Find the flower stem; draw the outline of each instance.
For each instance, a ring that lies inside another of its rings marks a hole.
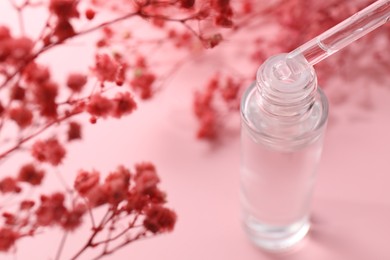
[[[57,250],[57,251],[56,255],[55,260],[60,260],[61,255],[65,244],[67,238],[68,232],[64,232],[63,236],[62,237],[61,241]]]

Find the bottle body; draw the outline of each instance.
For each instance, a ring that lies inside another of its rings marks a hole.
[[[267,90],[259,86],[259,80],[250,87],[243,96],[241,107],[241,171],[240,175],[242,214],[245,230],[252,241],[260,247],[271,250],[277,250],[286,248],[295,244],[303,238],[309,229],[309,216],[311,195],[315,181],[316,170],[321,155],[324,131],[326,127],[328,105],[325,95],[316,85],[316,80],[304,80],[305,84],[313,85],[311,91],[306,87],[291,94],[291,87],[288,93],[278,92],[279,97],[284,95],[283,99],[290,99],[294,96],[294,102],[284,102],[267,99]],[[307,93],[301,95],[301,103],[297,102],[298,92],[305,92]]]

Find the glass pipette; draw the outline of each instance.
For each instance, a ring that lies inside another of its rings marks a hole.
[[[378,0],[364,9],[356,13],[330,29],[302,45],[288,54],[286,62],[291,72],[296,75],[326,58],[353,42],[377,28],[384,24],[390,20],[390,0]],[[296,65],[298,60],[302,60],[303,57],[306,60],[298,66]]]

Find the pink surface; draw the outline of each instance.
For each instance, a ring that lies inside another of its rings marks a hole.
[[[139,112],[121,121],[109,121],[86,127],[85,141],[72,146],[64,165],[60,169],[71,183],[78,168],[89,169],[93,167],[107,172],[121,163],[130,166],[137,162],[149,160],[155,163],[161,177],[163,189],[167,191],[170,206],[176,210],[179,218],[175,231],[170,234],[135,243],[106,259],[140,259],[147,260],[158,259],[197,260],[201,259],[292,260],[342,260],[346,259],[363,260],[371,259],[380,260],[390,259],[390,137],[390,91],[388,87],[350,85],[356,92],[349,95],[349,100],[343,105],[331,105],[331,116],[316,188],[313,200],[312,229],[308,237],[292,252],[281,254],[270,254],[262,252],[251,245],[242,231],[239,217],[239,120],[232,121],[231,135],[219,146],[215,147],[195,140],[194,131],[196,123],[191,114],[192,86],[202,82],[202,75],[208,68],[201,68],[195,72],[187,67],[155,100],[140,105]],[[27,239],[18,245],[18,259],[49,259],[56,251],[60,236],[54,232],[34,239]],[[86,238],[79,234],[70,238],[65,248],[64,259],[72,255]],[[370,89],[371,100],[376,100],[371,109],[363,110],[360,103],[365,101],[366,87]],[[4,170],[14,169],[19,162],[17,158],[13,158],[4,166]],[[75,62],[58,59],[65,64],[60,69],[74,68]],[[57,179],[51,178],[49,187],[54,190],[60,187]],[[65,57],[76,50],[56,52],[57,57]],[[14,259],[14,255],[0,255],[0,259]],[[335,95],[338,89],[327,89],[329,96]],[[190,74],[194,79],[190,85],[187,80]],[[76,64],[81,67],[88,65],[80,61]],[[57,59],[53,56],[46,59]]]
[[[329,127],[317,185],[313,201],[313,227],[309,237],[291,254],[273,255],[265,254],[251,246],[242,232],[239,221],[238,185],[239,163],[239,141],[237,136],[219,149],[211,151],[208,147],[193,140],[190,132],[191,118],[181,119],[190,113],[184,98],[180,105],[171,103],[176,90],[172,88],[163,97],[160,104],[154,104],[149,111],[139,111],[151,115],[162,112],[161,118],[153,122],[145,122],[149,139],[145,139],[141,129],[131,131],[126,142],[134,147],[140,147],[145,156],[156,161],[162,174],[165,186],[169,193],[171,205],[176,209],[179,215],[179,221],[174,234],[135,244],[126,251],[137,259],[235,259],[373,259],[384,260],[390,258],[390,193],[388,187],[390,179],[389,171],[390,139],[390,123],[388,115],[389,107],[386,101],[390,98],[390,91],[378,88],[373,92],[377,103],[371,112],[359,111],[352,101],[344,107],[332,107],[332,121]],[[140,153],[129,150],[130,154],[129,158],[139,157]],[[360,120],[350,120],[357,113],[364,118]],[[175,106],[180,106],[182,114],[176,114]],[[118,259],[125,256],[125,252],[119,252]],[[179,129],[179,123],[189,122]]]

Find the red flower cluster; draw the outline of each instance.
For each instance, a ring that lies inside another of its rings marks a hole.
[[[215,47],[222,42],[223,39],[221,34],[217,33],[218,34],[215,34],[210,37],[202,39],[203,45],[207,48],[213,48]]]
[[[216,9],[218,14],[215,18],[215,24],[224,27],[232,27],[233,25],[232,17],[233,15],[233,10],[230,4],[230,0],[212,0],[212,7]]]
[[[149,99],[153,96],[152,86],[156,79],[156,77],[153,73],[149,72],[149,71],[145,58],[141,56],[137,58],[134,70],[134,75],[130,83],[130,84],[136,92],[140,93],[140,97],[143,99]]]
[[[42,226],[58,225],[67,230],[73,230],[78,227],[81,223],[82,217],[86,211],[86,208],[79,204],[77,204],[74,208],[70,209],[66,208],[65,203],[65,197],[63,193],[55,193],[48,196],[45,195],[41,196],[40,204],[35,213],[37,225]]]
[[[86,85],[87,81],[87,76],[83,74],[77,73],[72,73],[68,75],[67,84],[67,85],[72,91],[77,93],[82,91],[83,87]]]
[[[18,181],[25,182],[35,186],[40,185],[44,176],[44,171],[42,170],[38,170],[34,165],[30,163],[25,165],[20,169],[18,177]]]
[[[0,251],[7,251],[14,245],[15,241],[19,238],[19,234],[10,228],[4,227],[5,228],[0,228]]]
[[[62,19],[66,20],[71,18],[75,18],[79,17],[79,13],[77,10],[77,5],[79,1],[75,0],[50,0],[49,7],[49,11],[60,19]]]
[[[86,211],[86,208],[81,204],[77,204],[70,208],[65,207],[65,197],[63,193],[58,193],[58,192],[51,195],[42,195],[38,206],[34,211],[35,202],[29,200],[25,200],[20,203],[20,210],[19,214],[12,214],[7,212],[3,213],[4,223],[4,227],[0,227],[0,251],[8,251],[15,243],[18,239],[28,235],[33,235],[38,228],[48,226],[57,225],[68,231],[71,231],[77,228],[81,224],[82,218]],[[27,218],[23,212],[23,211],[28,213]]]
[[[129,187],[130,183],[130,176],[131,174],[129,170],[122,166],[119,166],[117,170],[113,172],[110,173],[106,178],[101,190],[106,194],[107,201],[108,203],[113,205],[117,205],[125,199],[128,192]]]
[[[193,105],[194,113],[200,124],[197,135],[198,138],[203,139],[212,140],[218,137],[218,133],[221,130],[217,128],[221,126],[218,117],[221,113],[221,107],[225,107],[225,109],[229,110],[233,109],[238,111],[239,105],[239,98],[240,84],[235,83],[231,77],[227,77],[225,82],[221,84],[221,80],[218,75],[212,77],[203,92],[196,91]]]
[[[117,80],[121,81],[121,68],[123,65],[106,54],[97,54],[95,57],[95,66],[93,69],[98,79],[102,82],[116,82]]]
[[[19,105],[14,107],[13,107],[8,111],[10,119],[14,121],[21,129],[25,128],[31,125],[33,118],[33,114],[30,109],[26,108],[25,106]]]
[[[44,117],[53,118],[57,117],[58,112],[57,111],[57,107],[56,98],[58,94],[58,86],[55,82],[49,81],[45,82],[35,86],[34,91],[33,91],[36,103],[40,105],[40,114]]]
[[[6,177],[0,181],[0,192],[5,193],[17,193],[21,192],[21,189],[17,182],[18,181],[11,177]]]
[[[75,18],[79,18],[79,13],[77,9],[77,4],[78,6],[79,1],[75,0],[50,0],[49,6],[49,10],[56,18],[54,26],[53,34],[48,36],[48,38],[46,38],[46,42],[50,43],[56,41],[61,42],[75,35],[75,31],[69,19]],[[55,36],[55,39],[51,39],[50,36]]]
[[[7,177],[3,178],[0,182],[0,192],[5,193],[18,193],[22,191],[22,189],[20,185],[20,183],[27,183],[33,186],[37,186],[41,184],[43,179],[45,175],[45,172],[41,169],[40,169],[32,163],[29,163],[22,166],[19,171],[16,179],[12,177]]]
[[[161,232],[172,231],[177,218],[176,213],[171,210],[163,207],[159,205],[153,205],[153,206],[149,208],[146,212],[146,217],[143,223],[143,224],[147,230],[151,231],[153,233],[157,233]]]
[[[42,65],[35,62],[31,62],[25,69],[23,72],[23,76],[26,82],[31,83],[35,85],[39,85],[45,83],[45,82],[50,80],[51,76],[49,69],[47,67]]]
[[[136,103],[133,98],[129,92],[122,92],[117,94],[113,99],[109,99],[99,94],[93,95],[87,104],[86,109],[88,113],[95,117],[100,117],[105,118],[109,116],[116,118],[120,118],[125,115],[132,113],[137,107]]]
[[[105,118],[110,115],[113,108],[113,104],[110,99],[107,98],[102,95],[98,94],[94,94],[90,99],[86,108],[87,112],[94,116],[98,117],[102,117]]]
[[[16,38],[12,36],[10,31],[8,27],[0,25],[0,62],[6,62],[10,65],[17,65],[23,61],[31,55],[33,48],[33,42],[30,38],[22,37]]]
[[[165,200],[157,186],[159,181],[154,166],[148,163],[136,165],[136,173],[132,174],[127,168],[120,166],[108,175],[103,183],[99,183],[100,175],[97,171],[90,172],[80,171],[75,182],[75,189],[83,199],[78,202],[74,200],[70,206],[66,206],[66,198],[64,193],[56,192],[50,195],[42,195],[38,204],[31,200],[22,200],[19,207],[21,212],[14,214],[7,212],[3,212],[4,226],[0,228],[0,251],[8,251],[18,239],[28,235],[32,235],[41,227],[58,226],[67,231],[76,230],[82,223],[82,219],[89,208],[101,206],[109,203],[108,211],[119,218],[144,215],[143,223],[146,231],[157,233],[172,231],[176,220],[176,213],[162,206]],[[45,173],[29,163],[21,168],[18,177],[18,181],[28,183],[34,186],[40,184]],[[17,181],[8,177],[0,182],[0,192],[19,192]],[[142,207],[134,208],[133,204],[137,195],[139,196],[136,200],[142,201]],[[105,226],[95,229],[96,233],[101,232]],[[106,222],[107,227],[113,228],[113,224]],[[135,227],[134,221],[130,228]],[[88,204],[83,200],[87,198]],[[27,214],[21,214],[24,210]],[[90,247],[96,247],[92,243]],[[112,219],[113,223],[117,221]]]
[[[70,141],[80,139],[82,138],[81,129],[81,125],[78,123],[73,121],[71,122],[70,122],[68,127],[67,136],[68,141]]]
[[[188,9],[194,7],[195,1],[196,0],[180,0],[180,5],[183,9],[184,8]]]
[[[124,208],[126,208],[129,212],[135,209],[140,210],[150,206],[150,203],[155,203],[160,204],[165,202],[165,194],[159,190],[157,186],[160,181],[153,165],[149,163],[145,163],[136,165],[136,171],[134,175],[127,169],[125,167],[121,166],[115,171],[109,174],[103,183],[100,183],[100,174],[96,171],[89,172],[85,171],[80,171],[75,182],[74,187],[80,195],[88,199],[90,207],[97,207],[107,203],[113,205],[117,205],[122,202],[125,202]]]
[[[66,154],[66,151],[62,144],[58,141],[58,139],[53,137],[43,141],[41,140],[36,141],[33,145],[32,148],[31,152],[33,157],[40,162],[46,162],[55,166],[59,165],[63,160]]]
[[[176,214],[171,210],[164,207],[165,199],[165,194],[158,187],[159,180],[154,165],[147,163],[142,163],[135,166],[135,174],[123,166],[119,166],[116,170],[110,173],[103,182],[100,182],[100,173],[97,171],[80,171],[78,174],[74,184],[74,188],[78,193],[87,203],[88,208],[102,207],[104,205],[109,205],[109,211],[115,224],[116,218],[128,218],[133,220],[128,225],[129,230],[135,228],[138,219],[145,229],[138,234],[146,234],[146,232],[150,232],[154,234],[172,231],[177,218]],[[96,228],[93,237],[105,228],[100,226]],[[94,247],[92,241],[88,246]],[[114,230],[112,225],[109,230]],[[123,236],[126,234],[120,232]]]
[[[129,92],[124,92],[120,93],[117,93],[117,94],[113,100],[114,106],[113,105],[112,116],[115,118],[120,118],[125,115],[127,115],[133,112],[137,107],[137,105],[133,98]]]
[[[56,101],[59,91],[59,86],[55,82],[51,80],[50,72],[48,68],[32,61],[23,71],[22,75],[24,80],[28,87],[23,88],[19,86],[18,94],[15,96],[27,96],[31,95],[32,97],[31,104],[37,105],[40,115],[50,120],[57,117],[58,113],[57,109],[58,107]]]

